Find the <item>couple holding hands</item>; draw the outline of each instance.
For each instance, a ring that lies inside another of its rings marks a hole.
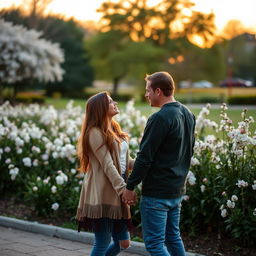
[[[119,111],[116,102],[105,92],[94,95],[87,102],[85,118],[82,127],[77,149],[80,166],[80,171],[85,173],[76,216],[79,230],[84,229],[95,233],[95,242],[90,256],[114,256],[130,246],[130,237],[129,232],[132,228],[130,206],[136,203],[135,187],[142,182],[142,187],[140,205],[143,235],[145,246],[150,255],[169,256],[185,256],[185,249],[180,235],[179,224],[181,203],[185,188],[185,182],[193,153],[194,139],[195,117],[188,109],[174,98],[175,85],[173,79],[168,72],[157,72],[146,76],[146,89],[145,96],[152,107],[160,107],[159,111],[149,116],[135,161],[129,155],[128,135],[121,130],[120,126],[113,118]]]

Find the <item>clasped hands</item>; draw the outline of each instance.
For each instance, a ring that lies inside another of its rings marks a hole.
[[[122,195],[122,201],[127,204],[130,205],[135,205],[137,200],[137,196],[135,192],[127,189],[125,187],[125,189]]]

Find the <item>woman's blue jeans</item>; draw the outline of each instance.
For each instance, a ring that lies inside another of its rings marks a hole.
[[[179,224],[180,218],[180,213],[181,203],[182,197],[173,199],[161,199],[143,196],[142,196],[140,204],[141,215],[143,232],[143,236],[146,248],[149,253],[154,256],[185,256],[185,251],[183,243],[180,234]]]
[[[122,250],[120,246],[119,241],[125,240],[129,240],[130,238],[129,234],[127,230],[118,233],[114,232],[95,232],[95,239],[94,246],[92,250],[90,255],[93,256],[114,256],[119,254],[121,250]],[[111,236],[113,239],[113,241],[110,245],[111,240]]]

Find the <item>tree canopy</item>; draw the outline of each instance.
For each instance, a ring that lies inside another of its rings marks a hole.
[[[0,84],[5,85],[14,86],[23,81],[28,79],[41,81],[42,82],[48,82],[61,81],[63,78],[64,70],[62,69],[60,64],[64,61],[63,53],[57,43],[52,43],[40,37],[42,34],[34,30],[29,30],[20,25],[14,25],[1,19],[0,20],[0,49],[1,53],[0,58]]]
[[[47,83],[46,86],[47,92],[50,94],[55,91],[59,91],[68,96],[73,96],[80,95],[85,86],[90,86],[93,80],[93,70],[89,63],[89,61],[86,50],[84,46],[84,38],[86,31],[80,27],[78,23],[71,19],[69,20],[65,20],[61,17],[51,15],[43,16],[39,13],[36,17],[36,30],[42,31],[42,36],[48,40],[59,44],[63,50],[65,58],[65,62],[62,63],[62,67],[65,71],[65,72],[62,82]],[[34,27],[35,25],[31,20],[31,15],[20,9],[8,9],[0,11],[0,16],[7,21],[11,21],[15,24],[21,24],[28,28]],[[45,83],[40,85],[41,86],[45,87]]]

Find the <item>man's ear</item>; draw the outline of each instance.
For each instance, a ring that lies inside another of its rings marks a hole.
[[[155,91],[158,96],[162,96],[161,95],[162,92],[160,88],[156,88],[156,91]]]

